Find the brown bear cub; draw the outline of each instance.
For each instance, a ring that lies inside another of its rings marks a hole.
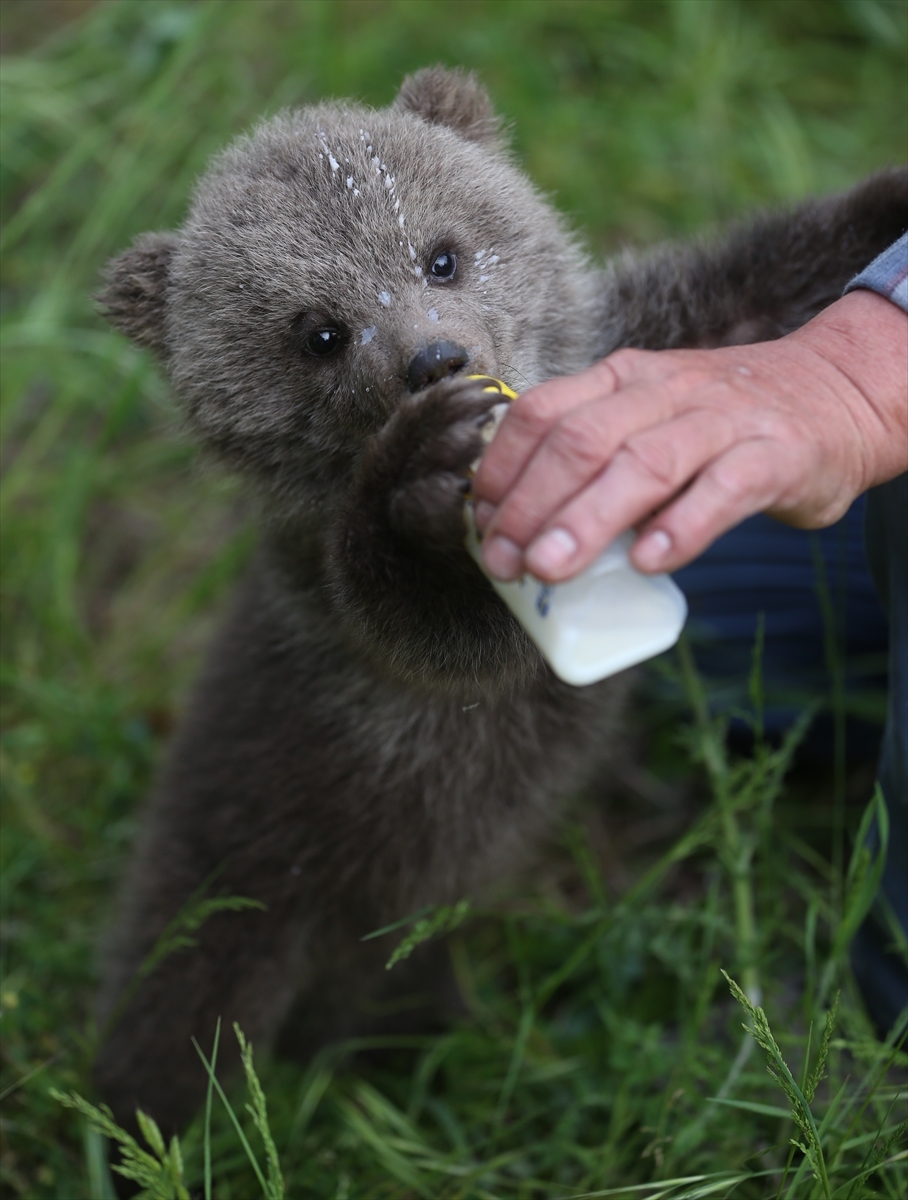
[[[203,670],[151,797],[106,960],[99,1012],[105,1035],[95,1068],[100,1095],[128,1126],[138,1105],[171,1131],[192,1119],[207,1081],[190,1039],[209,1051],[217,1019],[238,1024],[261,1053],[282,1037],[304,1056],[331,1039],[388,1027],[374,1013],[390,1007],[387,986],[422,995],[423,1007],[398,1013],[398,1029],[429,1020],[449,999],[443,955],[428,952],[386,974],[387,947],[362,935],[426,906],[482,895],[525,862],[571,796],[607,761],[625,688],[621,679],[575,689],[556,680],[464,549],[463,496],[492,398],[466,375],[486,372],[520,391],[547,378],[580,370],[616,348],[701,346],[774,337],[794,329],[840,296],[844,284],[904,230],[908,197],[905,171],[882,173],[850,192],[739,226],[716,242],[663,250],[598,269],[510,158],[486,94],[467,74],[429,68],[408,79],[388,110],[333,103],[278,115],[225,150],[201,181],[180,231],[145,235],[110,265],[102,301],[111,323],[157,355],[188,426],[202,445],[246,474],[260,501],[261,546]],[[150,973],[137,973],[162,931],[207,881],[207,894],[251,897],[265,907],[215,914],[201,927],[196,946],[171,953]]]

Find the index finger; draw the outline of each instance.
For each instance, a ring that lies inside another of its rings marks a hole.
[[[497,505],[517,480],[540,444],[563,415],[593,399],[610,395],[619,389],[621,380],[605,358],[577,375],[561,377],[540,384],[519,396],[510,406],[502,424],[483,456],[473,483],[473,490],[476,497]]]

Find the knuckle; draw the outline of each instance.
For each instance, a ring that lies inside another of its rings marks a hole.
[[[655,369],[660,375],[670,368],[675,372],[686,365],[686,359],[670,348],[657,351],[631,347],[622,347],[601,360],[596,366],[610,373],[613,380],[619,387],[633,381],[643,379],[651,375]]]
[[[594,365],[601,366],[606,362],[616,365],[626,362],[633,362],[641,352],[639,350],[629,347],[622,347],[613,351]]]
[[[620,377],[626,373],[633,374],[652,352],[629,347],[623,347],[613,352],[596,364],[594,369],[611,370]]]
[[[678,462],[674,447],[663,439],[640,437],[629,439],[616,457],[623,458],[635,472],[651,479],[658,484],[668,487],[672,486],[677,482],[678,472]]]
[[[529,432],[538,438],[545,433],[551,422],[553,404],[544,387],[535,389],[518,397],[509,407],[509,415],[511,422],[519,422]]]
[[[677,394],[699,404],[710,403],[720,408],[727,404],[731,396],[731,389],[725,377],[716,378],[713,367],[701,361],[699,357],[693,358],[681,358],[675,365],[672,382]]]
[[[709,469],[708,474],[709,481],[713,489],[728,503],[739,502],[749,495],[754,489],[752,481],[744,470],[738,464],[725,462],[721,459]]]
[[[601,464],[602,454],[599,445],[599,431],[580,414],[571,414],[556,425],[548,439],[549,448],[555,456],[569,463],[587,466],[597,466]]]

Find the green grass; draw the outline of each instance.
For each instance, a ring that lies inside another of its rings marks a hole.
[[[102,1143],[82,1116],[52,1098],[50,1088],[89,1095],[95,950],[151,771],[227,590],[246,562],[253,539],[237,485],[198,464],[179,436],[164,386],[148,360],[99,322],[90,300],[102,263],[140,231],[179,223],[195,176],[213,151],[263,113],[335,94],[386,104],[406,71],[436,60],[478,69],[512,126],[520,160],[600,251],[692,230],[755,206],[846,185],[876,167],[906,158],[906,8],[900,3],[681,0],[670,4],[563,0],[166,3],[112,0],[2,63],[2,93],[2,579],[2,1004],[3,1063],[0,1174],[4,1195],[62,1200],[105,1197]],[[625,1195],[808,1196],[830,1194],[903,1196],[908,1182],[903,1131],[905,1056],[873,1039],[845,965],[843,937],[861,896],[820,852],[834,841],[825,779],[779,793],[781,764],[767,748],[746,763],[726,759],[722,735],[699,700],[684,719],[686,752],[677,747],[678,714],[646,709],[636,738],[648,770],[635,769],[606,816],[587,815],[521,896],[456,928],[449,941],[469,1018],[440,1038],[410,1040],[354,1062],[333,1050],[305,1071],[284,1062],[258,1064],[288,1197],[556,1197],[706,1174],[712,1181]],[[842,990],[823,1079],[809,1103],[820,1151],[805,1142],[810,1121],[765,1069],[719,968],[765,1007],[775,1044],[805,1100],[830,1003]],[[217,1200],[246,1200],[263,1192],[227,1111],[215,1095],[208,1144]],[[183,1140],[186,1179],[204,1186],[205,1115]],[[4,26],[33,35],[44,6],[21,4],[3,11]],[[270,1159],[250,1117],[246,1134],[266,1176]]]

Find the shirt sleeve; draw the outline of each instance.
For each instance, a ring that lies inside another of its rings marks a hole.
[[[856,289],[865,289],[873,291],[893,302],[904,311],[908,312],[908,232],[871,262],[866,268],[850,281],[844,290],[844,294]]]

